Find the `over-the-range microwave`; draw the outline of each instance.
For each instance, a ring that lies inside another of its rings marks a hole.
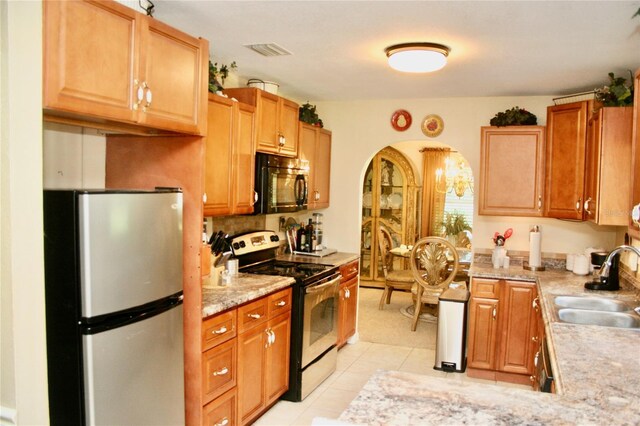
[[[309,167],[307,161],[263,153],[256,153],[255,189],[258,197],[254,207],[254,214],[261,214],[293,212],[307,209],[308,199],[308,179]]]

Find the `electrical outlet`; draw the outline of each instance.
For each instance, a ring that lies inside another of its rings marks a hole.
[[[285,227],[286,219],[284,216],[280,216],[279,219],[279,231],[285,231]]]

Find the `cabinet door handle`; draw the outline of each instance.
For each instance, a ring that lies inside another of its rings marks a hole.
[[[538,342],[538,340],[539,340],[537,336],[532,336],[531,340],[534,342]]]
[[[320,199],[320,195],[319,191],[315,190],[317,191],[313,191],[315,192],[314,198],[316,202],[317,201]]]
[[[224,417],[224,418],[220,420],[220,422],[214,424],[214,426],[227,426],[229,423],[229,421],[227,417]]]
[[[282,307],[286,305],[286,301],[282,300],[281,300],[275,303],[276,308],[277,307]]]
[[[254,204],[257,203],[259,195],[258,195],[257,191],[254,191]]]
[[[203,203],[206,203],[208,198],[206,193],[203,193]]]
[[[271,339],[271,344],[274,344],[276,340],[276,336],[274,331],[270,329]]]
[[[498,305],[494,306],[492,313],[492,317],[494,321],[495,320],[497,316],[497,306]]]
[[[152,92],[149,86],[145,84],[146,88],[147,88],[145,96],[146,101],[145,108],[150,106],[152,102],[152,96],[153,98]]]
[[[225,327],[227,326],[222,326],[222,327],[216,330],[213,330],[212,333],[217,335],[226,333],[229,330]]]
[[[537,367],[538,365],[540,353],[540,351],[536,352],[536,353],[534,357],[534,366]]]
[[[134,85],[137,86],[136,93],[136,101],[133,105],[133,109],[136,110],[138,109],[144,98],[144,88],[137,79],[134,79]]]
[[[539,212],[542,208],[542,197],[540,194],[538,197],[538,203],[537,201],[538,208],[538,210]]]
[[[284,147],[286,143],[286,139],[284,135],[281,133],[279,133],[278,136],[278,143],[280,148]]]
[[[634,225],[639,226],[640,226],[640,204],[637,204],[633,206],[631,214],[632,221]]]
[[[532,308],[537,311],[539,310],[539,297],[535,297],[532,303]]]
[[[220,376],[228,374],[229,371],[227,367],[224,367],[219,370],[212,373],[213,376]]]
[[[349,289],[345,289],[345,299],[349,299],[350,297],[350,291]]]
[[[254,319],[259,319],[263,316],[257,313],[253,313],[251,314],[247,314],[248,317]]]
[[[532,383],[533,382],[537,379],[532,375],[529,377],[529,379]]]
[[[593,198],[589,197],[588,198],[584,203],[584,209],[587,214],[587,215],[591,215],[592,213],[589,209],[589,205]]]
[[[577,212],[579,212],[581,211],[582,203],[582,199],[581,197],[577,200],[575,208]]]

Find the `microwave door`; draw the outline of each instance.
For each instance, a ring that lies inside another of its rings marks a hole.
[[[285,169],[276,169],[271,175],[272,180],[268,212],[272,213],[287,212],[292,212],[300,209],[297,200],[297,182],[296,175],[291,174]]]

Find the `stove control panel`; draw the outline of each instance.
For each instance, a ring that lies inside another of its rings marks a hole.
[[[280,244],[280,237],[273,231],[266,230],[264,231],[256,231],[235,236],[231,239],[231,246],[236,257],[264,250],[278,248]]]

